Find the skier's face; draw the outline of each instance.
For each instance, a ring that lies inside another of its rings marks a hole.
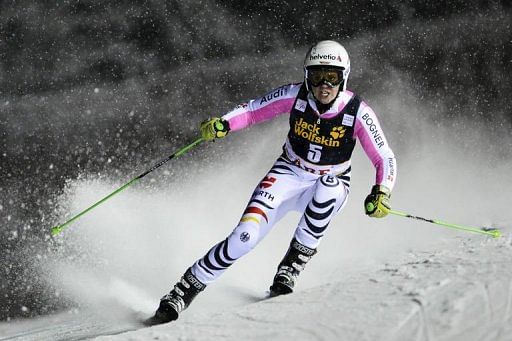
[[[314,86],[313,85],[312,90],[313,94],[316,99],[323,104],[327,104],[333,101],[336,97],[338,93],[340,86],[341,85],[338,85],[334,87],[332,87],[326,84],[322,84],[316,87]]]

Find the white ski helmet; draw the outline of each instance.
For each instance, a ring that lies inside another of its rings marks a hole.
[[[350,70],[350,60],[347,52],[343,46],[335,41],[329,40],[325,40],[317,43],[310,48],[306,55],[304,62],[304,78],[307,86],[308,86],[307,73],[307,68],[312,67],[326,66],[328,67],[339,68],[343,70],[343,78],[342,91],[346,90],[346,87]]]

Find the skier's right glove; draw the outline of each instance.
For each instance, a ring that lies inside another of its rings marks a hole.
[[[368,216],[377,218],[381,218],[386,216],[389,212],[391,208],[390,203],[390,190],[386,186],[378,185],[373,185],[371,192],[367,197],[364,202],[365,208],[365,212]]]
[[[215,139],[216,138],[222,138],[226,136],[230,130],[229,126],[229,122],[220,118],[213,118],[202,122],[200,126],[201,137],[206,141]]]

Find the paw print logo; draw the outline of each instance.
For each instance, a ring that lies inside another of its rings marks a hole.
[[[343,137],[345,133],[345,128],[342,126],[337,126],[339,127],[334,127],[330,133],[330,136],[335,140]]]

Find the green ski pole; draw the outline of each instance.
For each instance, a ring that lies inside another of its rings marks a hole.
[[[489,235],[495,238],[501,237],[501,232],[497,228],[489,227],[484,227],[480,228],[464,226],[445,222],[440,220],[430,219],[425,218],[411,215],[410,214],[394,210],[390,210],[389,213],[399,216],[419,220],[449,228],[475,233]]]
[[[56,226],[51,229],[51,234],[54,236],[58,234],[66,227],[72,222],[79,218],[96,207],[108,200],[114,196],[132,185],[141,179],[148,174],[152,172],[166,163],[172,159],[181,155],[185,153],[192,148],[201,142],[204,141],[202,137],[197,139],[193,142],[185,146],[174,153],[163,159],[157,163],[152,167],[146,171],[131,180],[113,192],[103,198],[86,209],[74,216],[64,223],[60,225]]]

